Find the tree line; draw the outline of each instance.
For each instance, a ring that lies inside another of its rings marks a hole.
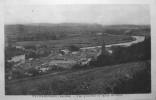
[[[92,60],[90,63],[91,66],[99,66],[112,65],[124,63],[134,62],[146,60],[151,60],[151,37],[147,36],[149,37],[145,37],[145,40],[142,42],[136,44],[132,44],[132,45],[128,47],[116,46],[111,47],[111,48],[113,52],[111,55],[107,54],[102,54],[98,56],[96,60]]]
[[[18,42],[27,41],[39,41],[52,40],[58,40],[66,37],[64,36],[66,35],[50,35],[42,34],[38,34],[34,36],[21,36],[16,38],[17,43]]]

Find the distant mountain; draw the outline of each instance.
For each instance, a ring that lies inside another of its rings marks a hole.
[[[35,23],[23,24],[24,25],[29,25],[40,26],[38,25],[43,26],[81,26],[87,25],[91,26],[89,25],[98,26],[102,26],[102,25],[95,23],[67,23],[63,22],[65,23]],[[18,24],[17,23],[17,25],[18,25]],[[19,23],[19,25],[20,25],[20,24]]]

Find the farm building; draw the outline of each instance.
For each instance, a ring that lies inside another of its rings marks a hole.
[[[78,61],[72,60],[66,60],[68,61],[60,60],[54,60],[50,62],[49,65],[50,66],[56,65],[61,67],[68,68],[78,63],[76,62]]]
[[[16,48],[24,50],[24,47],[20,46],[16,45],[18,46],[15,46]]]
[[[68,54],[69,52],[69,50],[67,49],[63,50],[60,51],[64,52],[64,54]]]
[[[25,60],[25,55],[20,55],[18,56],[12,57],[11,61],[16,62],[17,62]]]

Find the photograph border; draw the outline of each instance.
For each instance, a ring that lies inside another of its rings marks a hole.
[[[155,67],[156,63],[155,59],[156,61],[156,40],[155,42],[156,36],[156,25],[155,21],[156,23],[155,17],[156,19],[156,0],[108,0],[98,0],[100,1],[94,0],[1,0],[0,3],[0,13],[1,11],[0,22],[0,30],[1,34],[0,35],[1,39],[0,40],[1,49],[0,58],[0,65],[1,63],[0,72],[1,73],[0,80],[0,94],[1,98],[9,100],[7,99],[24,99],[22,100],[31,99],[61,99],[65,100],[70,99],[85,99],[92,100],[96,99],[100,100],[107,99],[111,100],[118,99],[135,100],[133,99],[151,100],[156,99],[156,78],[154,78],[156,74],[156,69]],[[151,62],[152,88],[152,93],[146,94],[112,94],[94,95],[49,95],[43,96],[45,95],[33,96],[13,96],[5,95],[5,91],[4,70],[4,31],[4,15],[5,9],[4,9],[7,4],[7,6],[12,5],[21,5],[19,6],[26,5],[58,5],[58,4],[62,5],[69,4],[124,4],[141,4],[139,5],[145,4],[150,5],[151,26],[151,49],[151,56],[152,54]]]

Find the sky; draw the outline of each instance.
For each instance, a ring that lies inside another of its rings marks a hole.
[[[149,5],[145,5],[123,4],[96,4],[86,4],[82,5],[52,5],[48,6],[42,5],[44,6],[39,5],[34,6],[30,5],[31,6],[26,5],[20,6],[5,6],[5,11],[4,15],[5,20],[5,24],[18,24],[37,23],[95,23],[105,25],[124,24],[133,24],[137,25],[146,24],[150,24],[150,9]]]

